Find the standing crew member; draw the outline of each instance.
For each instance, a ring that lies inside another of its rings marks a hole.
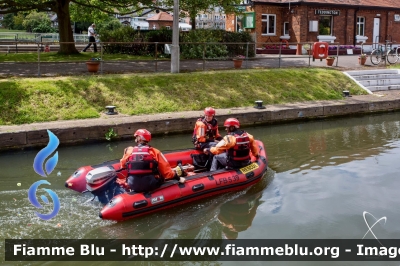
[[[157,149],[147,144],[151,139],[151,133],[145,129],[139,129],[134,133],[135,141],[137,146],[133,147],[131,146],[125,149],[123,157],[120,161],[121,168],[127,168],[128,173],[127,184],[125,180],[117,179],[118,183],[124,186],[127,186],[136,192],[147,192],[155,189],[161,186],[165,180],[175,179],[181,183],[185,183],[185,178],[182,177],[185,173],[181,166],[177,166],[176,168],[172,169],[169,163],[161,152]]]
[[[215,147],[207,148],[203,150],[206,154],[211,153],[215,155],[213,159],[210,171],[214,171],[222,167],[218,167],[218,165],[225,167],[227,166],[231,168],[240,168],[251,164],[250,151],[252,152],[253,156],[258,157],[258,149],[253,137],[253,136],[244,131],[239,129],[240,125],[239,121],[235,118],[229,118],[225,121],[224,126],[228,133]]]
[[[196,122],[192,138],[195,148],[203,150],[205,148],[209,148],[217,144],[214,140],[221,140],[222,138],[218,130],[218,123],[215,117],[215,109],[211,107],[207,107],[204,111],[204,117],[199,118]]]

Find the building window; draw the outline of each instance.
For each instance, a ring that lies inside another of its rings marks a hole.
[[[243,15],[240,15],[236,16],[236,32],[242,32],[243,30],[243,28],[244,24],[243,26],[244,17]]]
[[[332,35],[332,16],[320,16],[319,23],[319,35]]]
[[[276,15],[270,14],[263,14],[262,17],[262,35],[276,35]]]
[[[365,18],[363,17],[357,17],[357,24],[356,35],[364,36],[365,22]]]
[[[284,22],[283,33],[284,36],[289,36],[289,22]]]
[[[169,30],[171,29],[170,26],[166,26],[166,29]]]

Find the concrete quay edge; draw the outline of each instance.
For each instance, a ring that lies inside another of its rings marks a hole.
[[[100,118],[77,120],[70,120],[5,126],[0,126],[0,150],[11,150],[46,146],[48,142],[47,130],[51,131],[60,139],[60,145],[73,144],[81,144],[98,141],[106,141],[105,135],[112,128],[117,135],[116,139],[122,139],[131,138],[134,131],[139,128],[146,128],[154,135],[191,132],[198,117],[203,114],[202,110],[193,111],[132,116],[122,115],[104,116]],[[375,112],[383,112],[400,110],[400,90],[377,92],[371,95],[357,95],[340,100],[305,102],[271,105],[266,105],[264,109],[257,109],[253,107],[246,107],[222,109],[216,109],[217,118],[222,126],[225,119],[231,117],[238,118],[242,126],[246,126],[293,121],[359,114],[367,114]]]

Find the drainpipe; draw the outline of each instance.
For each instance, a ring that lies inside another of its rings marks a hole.
[[[357,31],[356,33],[357,25],[357,13],[359,10],[359,6],[356,10],[355,8],[354,15],[354,33],[353,37],[354,35],[353,45],[355,46],[357,44],[356,41],[356,36],[355,38]],[[365,28],[364,29],[365,31]]]
[[[346,16],[345,25],[346,29],[345,34],[345,44],[347,44],[348,34],[347,27],[348,29],[348,9],[346,9]]]
[[[392,35],[387,34],[389,33],[389,15],[390,11],[387,11],[387,15],[386,17],[387,23],[385,31],[386,31],[386,36],[389,37],[389,35],[392,43],[393,39],[392,41]],[[390,39],[388,38],[387,38],[388,40]]]

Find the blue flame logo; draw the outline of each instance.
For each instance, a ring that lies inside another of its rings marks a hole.
[[[39,152],[36,156],[34,160],[33,167],[36,173],[44,177],[47,177],[54,169],[57,164],[58,160],[58,152],[55,153],[54,156],[48,159],[45,165],[46,173],[44,172],[43,168],[43,164],[46,158],[56,150],[59,144],[59,140],[51,131],[47,130],[49,137],[49,142],[47,146],[41,150]]]
[[[56,193],[53,191],[49,189],[44,189],[50,196],[54,204],[54,208],[52,212],[48,214],[43,214],[36,212],[35,213],[38,217],[44,220],[48,220],[53,218],[54,217],[58,214],[60,208],[60,204],[59,199]],[[28,192],[28,198],[32,205],[33,205],[38,208],[43,208],[43,207],[38,201],[36,198],[36,194],[38,187],[42,184],[46,184],[51,185],[48,181],[44,180],[40,180],[32,184]],[[44,203],[49,204],[49,200],[46,196],[42,195],[41,198],[44,202]]]
[[[46,158],[52,154],[57,148],[59,144],[59,140],[51,131],[47,130],[49,137],[49,142],[47,146],[38,152],[34,160],[33,167],[36,173],[44,177],[47,177],[53,171],[57,164],[58,160],[58,152],[54,152],[56,153],[50,158],[49,158],[45,164],[45,168],[46,174],[42,168]],[[35,213],[38,217],[44,220],[48,220],[53,218],[58,214],[60,207],[60,203],[57,194],[53,191],[49,189],[44,189],[50,196],[53,202],[54,206],[53,211],[48,214],[43,214],[36,212]],[[45,180],[41,180],[32,184],[28,191],[28,198],[32,205],[38,208],[43,208],[36,198],[36,194],[38,187],[42,184],[46,184],[50,185],[52,184]],[[42,195],[41,198],[45,204],[49,204],[49,200],[46,196]]]

